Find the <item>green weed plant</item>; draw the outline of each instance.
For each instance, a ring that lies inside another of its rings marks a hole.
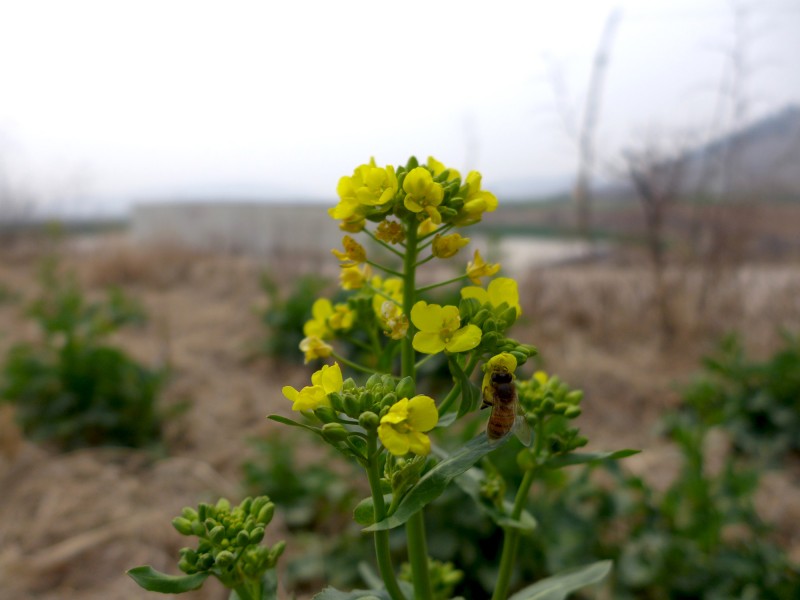
[[[160,441],[161,419],[155,403],[165,380],[166,371],[147,368],[107,341],[108,336],[124,326],[141,322],[145,318],[142,309],[120,291],[112,288],[104,301],[89,302],[73,277],[59,275],[56,263],[50,261],[42,270],[42,295],[30,306],[29,314],[38,324],[42,337],[39,343],[19,343],[11,348],[6,358],[0,381],[0,400],[14,404],[16,417],[25,435],[36,441],[51,443],[64,450],[90,446],[112,445],[134,447],[150,446]]]

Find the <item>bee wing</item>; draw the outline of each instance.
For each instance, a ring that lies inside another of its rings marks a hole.
[[[523,445],[527,447],[530,446],[532,439],[532,432],[524,415],[518,414],[515,418],[515,423],[513,429],[514,433]]]

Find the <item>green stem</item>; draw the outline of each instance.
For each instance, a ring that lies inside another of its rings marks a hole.
[[[409,561],[411,565],[414,584],[415,600],[428,600],[432,598],[428,566],[428,557],[424,519],[422,509],[413,515],[406,523],[406,531],[408,542]]]
[[[432,289],[453,283],[460,281],[467,278],[466,274],[438,283],[433,284],[417,289],[416,292],[419,293]]]
[[[387,590],[392,600],[405,600],[397,582],[392,564],[389,543],[389,534],[387,530],[374,532],[375,548],[379,571]],[[380,476],[378,470],[378,458],[376,432],[374,430],[369,432],[367,440],[368,455],[366,464],[366,468],[373,501],[375,523],[383,520],[386,515],[386,509],[380,483]]]
[[[437,409],[440,415],[446,414],[449,410],[450,407],[459,395],[461,391],[461,386],[459,382],[456,382],[453,387]]]
[[[415,600],[431,600],[432,596],[428,566],[428,554],[425,535],[424,520],[421,510],[412,516],[406,523],[406,533],[408,541],[408,553],[412,571]],[[412,307],[416,301],[417,293],[415,289],[416,264],[418,253],[418,233],[415,215],[411,215],[406,222],[406,250],[404,261],[403,313],[410,317]],[[415,327],[410,322],[408,333],[402,341],[401,366],[401,377],[409,376],[415,379],[415,351],[412,344]]]
[[[371,232],[368,229],[364,228],[364,232],[377,243],[393,253],[399,257],[403,258],[403,254],[385,242],[379,239]]]
[[[377,371],[368,367],[361,365],[350,360],[340,355],[335,352],[331,352],[331,356],[332,356],[338,361],[358,371],[364,372],[366,373],[373,374]]]
[[[369,260],[364,262],[389,274],[402,278],[403,274],[399,272]]]
[[[504,531],[504,540],[499,571],[492,600],[506,600],[508,589],[519,545],[520,529],[513,527],[506,527]],[[526,471],[517,493],[511,515],[512,520],[519,520],[534,479],[534,468]]]
[[[429,354],[415,363],[415,370],[417,369],[429,361],[437,356],[437,355],[433,354]]]

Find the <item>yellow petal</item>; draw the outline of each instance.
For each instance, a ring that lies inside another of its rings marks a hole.
[[[443,320],[442,306],[434,304],[428,304],[424,301],[419,301],[412,307],[411,314],[412,323],[421,331],[431,333],[438,333],[442,327]]]
[[[487,293],[490,303],[494,306],[498,306],[504,302],[510,307],[516,307],[517,315],[521,315],[521,309],[519,305],[519,298],[517,282],[513,279],[505,277],[501,277],[490,282],[487,289]]]
[[[282,392],[285,397],[291,401],[294,401],[299,393],[297,389],[296,389],[291,386],[285,386],[282,388]]]
[[[406,421],[408,417],[408,408],[409,400],[405,398],[392,405],[388,413],[381,418],[381,423],[398,424]]]
[[[412,431],[407,434],[408,450],[415,454],[422,456],[428,455],[430,452],[430,440],[428,436],[423,433]]]
[[[470,324],[454,332],[446,347],[447,351],[453,353],[464,352],[472,349],[480,344],[482,333],[481,329],[473,324]]]
[[[312,306],[312,315],[315,320],[322,321],[324,322],[327,318],[333,314],[333,310],[332,303],[326,298],[318,298]]]
[[[417,332],[412,341],[412,345],[414,349],[420,352],[428,354],[435,354],[441,352],[445,349],[445,344],[438,332],[434,333],[426,332]]]
[[[489,302],[489,297],[487,291],[481,287],[473,286],[469,286],[461,289],[461,296],[465,299],[470,298],[474,298],[480,302],[481,304],[485,304]]]
[[[408,453],[409,449],[409,440],[407,435],[401,434],[390,424],[381,424],[378,428],[378,435],[382,443],[391,454],[398,456],[402,456]]]
[[[408,404],[408,417],[407,422],[412,429],[416,431],[426,432],[434,428],[438,421],[438,411],[434,401],[431,397],[424,395],[417,395],[410,400]]]
[[[321,372],[321,384],[326,394],[330,394],[334,392],[341,392],[343,385],[343,379],[341,370],[337,362],[330,366],[323,366]]]

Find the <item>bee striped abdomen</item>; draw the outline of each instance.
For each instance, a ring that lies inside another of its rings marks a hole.
[[[494,441],[498,440],[506,436],[513,428],[516,420],[517,410],[517,405],[516,388],[513,382],[509,381],[493,381],[494,395],[491,415],[488,421],[486,430],[488,439]]]

